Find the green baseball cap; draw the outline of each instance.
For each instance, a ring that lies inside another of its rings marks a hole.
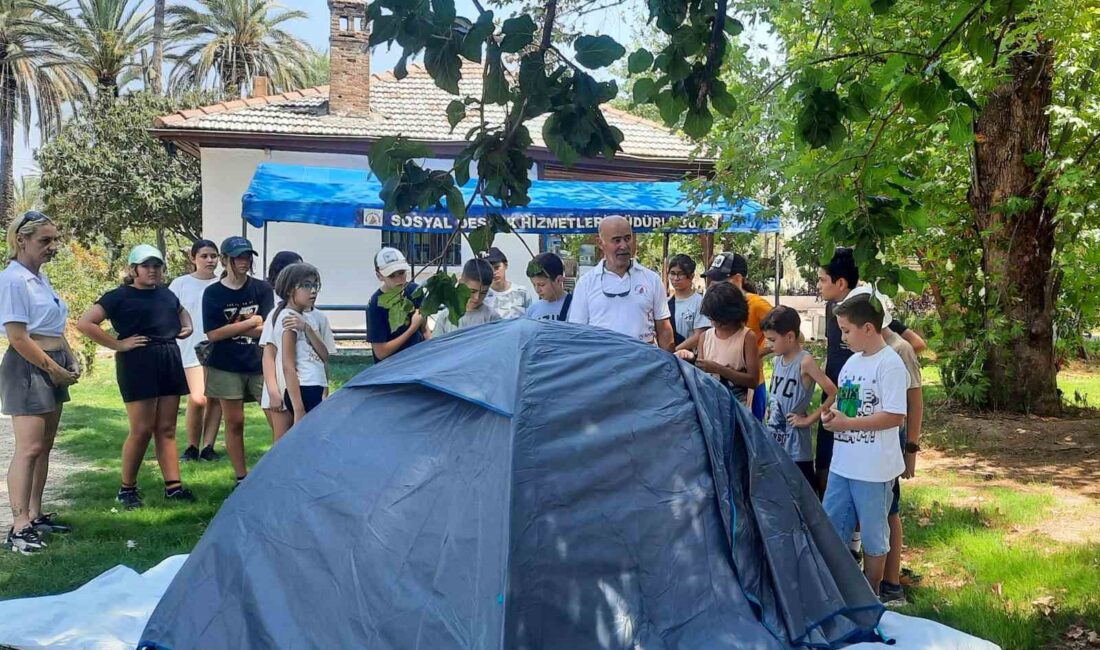
[[[141,244],[134,247],[129,254],[128,260],[128,264],[133,265],[139,265],[151,259],[155,259],[159,261],[163,264],[165,261],[161,252],[154,246],[146,244]]]

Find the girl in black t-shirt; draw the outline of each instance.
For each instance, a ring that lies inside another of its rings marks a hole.
[[[224,435],[226,450],[239,484],[247,476],[244,442],[244,402],[249,401],[261,402],[263,389],[262,356],[259,340],[265,319],[273,307],[273,290],[268,283],[250,277],[255,252],[250,242],[244,237],[234,236],[223,241],[220,248],[223,276],[220,281],[206,288],[203,297],[203,327],[211,344],[207,362],[207,398],[220,400],[225,424]]]
[[[156,454],[165,483],[165,500],[194,501],[192,493],[181,485],[175,437],[180,396],[189,392],[180,352],[175,340],[189,337],[193,329],[191,318],[174,293],[163,285],[164,260],[160,251],[150,245],[138,245],[129,254],[129,276],[123,285],[103,295],[80,318],[76,328],[97,343],[116,351],[116,376],[129,419],[130,430],[122,452],[122,483],[116,499],[130,509],[144,505],[137,488],[137,474],[151,439],[155,441]],[[118,336],[114,338],[100,326],[108,318]]]

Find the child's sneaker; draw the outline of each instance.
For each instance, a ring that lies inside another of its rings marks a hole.
[[[55,521],[54,518],[57,517],[57,513],[47,513],[38,517],[31,522],[31,525],[37,533],[45,533],[66,534],[72,532],[72,527]]]
[[[118,492],[116,499],[119,503],[123,504],[127,510],[129,510],[143,507],[143,502],[139,490],[135,487],[131,488],[121,487]]]
[[[169,501],[194,502],[195,498],[191,491],[181,486],[177,485],[176,487],[170,488],[166,488],[164,493],[165,499]]]
[[[5,542],[5,548],[17,553],[28,555],[38,552],[46,548],[47,544],[38,536],[33,527],[28,525],[19,532],[15,532],[13,527],[9,529]]]
[[[199,453],[199,457],[204,461],[213,462],[221,459],[221,455],[215,451],[212,445],[208,445]]]
[[[198,449],[194,446],[188,446],[180,457],[180,460],[184,462],[197,461],[200,457],[200,453]]]
[[[894,584],[884,581],[880,583],[880,600],[886,607],[900,607],[908,604],[904,588],[899,584]]]

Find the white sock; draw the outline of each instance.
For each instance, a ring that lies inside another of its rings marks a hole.
[[[855,552],[859,552],[861,549],[861,533],[857,531],[858,532],[854,532],[849,542],[849,547],[851,551]]]

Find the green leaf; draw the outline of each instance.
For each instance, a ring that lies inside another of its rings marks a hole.
[[[490,224],[487,223],[472,230],[467,237],[470,246],[474,255],[477,256],[482,253],[487,252],[492,245],[496,234]]]
[[[506,104],[510,96],[509,85],[504,70],[501,55],[501,50],[495,43],[489,42],[486,47],[487,69],[487,74],[484,82],[482,100],[485,104],[497,104],[501,105]]]
[[[531,278],[539,275],[546,274],[546,272],[540,264],[533,260],[527,263],[526,273],[527,277]]]
[[[866,83],[854,83],[849,87],[845,105],[845,113],[848,118],[854,121],[862,121],[868,119],[881,100],[881,91],[877,86]]]
[[[713,118],[709,110],[704,106],[690,108],[684,122],[683,131],[692,138],[697,140],[706,136],[709,132],[713,124]]]
[[[687,104],[677,95],[673,94],[671,90],[667,89],[656,95],[653,101],[658,107],[662,120],[666,126],[674,126],[679,120],[680,116],[687,108]]]
[[[646,48],[641,48],[630,55],[628,59],[628,72],[631,74],[638,74],[646,72],[650,70],[654,61],[653,55]]]
[[[834,147],[845,140],[846,134],[841,119],[842,104],[836,92],[815,88],[807,94],[797,121],[797,127],[800,137],[813,148],[827,146]]]
[[[878,15],[887,14],[896,3],[898,0],[871,0],[871,8],[874,14]]]
[[[462,221],[466,215],[466,206],[465,199],[461,191],[457,186],[452,185],[446,188],[446,207],[456,221]]]
[[[899,282],[902,287],[908,291],[919,293],[923,291],[923,283],[918,273],[911,269],[906,267],[901,267],[898,272]]]
[[[388,312],[388,320],[391,331],[395,331],[408,324],[415,309],[415,305],[405,296],[404,287],[400,285],[382,293],[379,298],[378,305]]]
[[[949,137],[952,142],[961,146],[968,146],[973,144],[974,140],[974,135],[972,123],[972,114],[969,108],[965,106],[957,106],[949,115]]]
[[[466,118],[466,104],[461,100],[451,100],[448,105],[446,111],[448,122],[451,128],[452,133],[459,123]]]
[[[456,10],[454,0],[431,0],[431,4],[432,10],[435,15],[435,21],[438,26],[449,26],[456,20]]]
[[[517,53],[534,42],[534,33],[537,27],[530,15],[525,14],[505,20],[502,26],[503,37],[499,44],[500,51],[507,53]]]
[[[635,81],[633,85],[632,92],[634,103],[639,105],[649,103],[652,99],[653,94],[656,89],[656,82],[651,78],[640,78]]]
[[[982,27],[980,23],[972,23],[968,31],[966,38],[966,47],[972,54],[979,57],[987,63],[991,63],[996,53],[996,45],[993,39],[987,31]]]
[[[732,17],[727,16],[723,28],[726,33],[731,37],[735,37],[741,34],[744,30],[744,26],[742,22]]]
[[[555,113],[550,115],[544,123],[542,131],[543,139],[547,146],[566,167],[572,167],[580,158],[580,153],[570,144],[562,130],[560,122],[560,114]]]
[[[713,83],[710,94],[711,104],[715,111],[726,117],[732,117],[737,108],[737,103],[735,98],[728,91],[724,82],[716,79]]]
[[[408,54],[403,54],[395,65],[393,71],[395,78],[400,81],[408,76],[407,67]]]
[[[477,20],[463,38],[462,44],[460,48],[460,54],[468,60],[479,63],[482,61],[482,52],[485,41],[494,31],[493,12],[488,11],[479,15]]]
[[[434,81],[436,86],[454,95],[459,95],[458,83],[461,77],[461,62],[458,52],[458,43],[454,37],[446,39],[430,39],[429,46],[425,49],[424,62],[425,69]]]
[[[574,46],[576,60],[581,65],[590,69],[596,69],[608,66],[625,55],[625,48],[608,35],[595,36],[585,35],[576,39]]]

